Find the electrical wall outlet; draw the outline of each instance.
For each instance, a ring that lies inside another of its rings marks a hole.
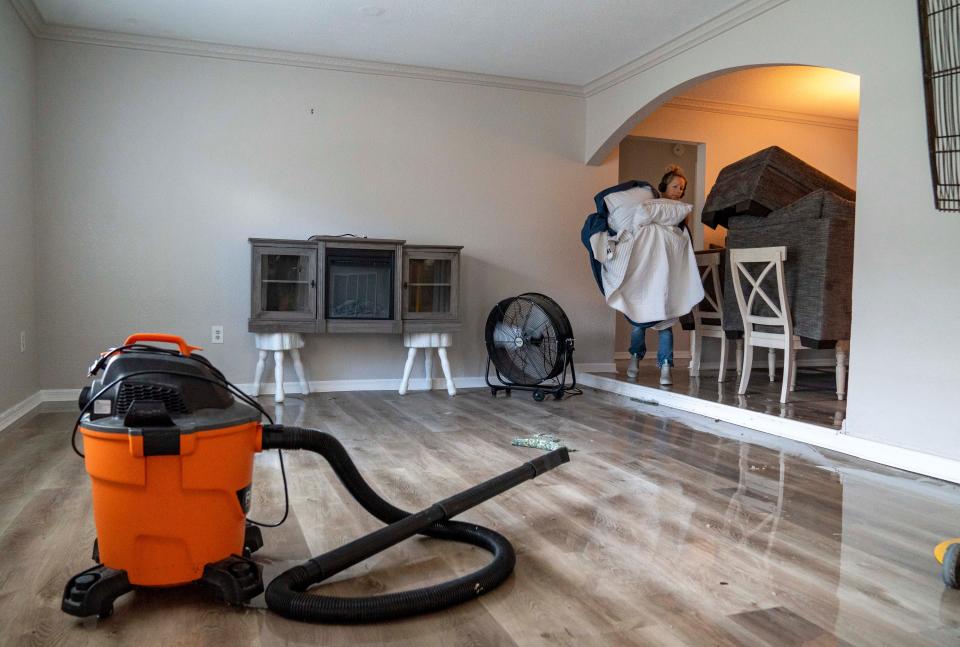
[[[214,325],[212,327],[211,342],[217,344],[223,344],[223,325]]]
[[[20,331],[20,352],[22,353],[26,351],[26,335],[25,331]]]

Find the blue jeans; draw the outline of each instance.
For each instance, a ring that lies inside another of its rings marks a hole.
[[[662,367],[664,363],[674,366],[673,349],[674,342],[672,328],[667,328],[659,331],[658,347],[657,352],[657,364],[658,368]],[[650,322],[638,324],[631,322],[634,326],[631,336],[631,342],[629,351],[632,355],[642,359],[646,353],[645,333],[647,329],[655,325],[660,322]]]

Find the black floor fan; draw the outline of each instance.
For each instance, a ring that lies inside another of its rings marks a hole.
[[[486,371],[486,382],[495,397],[501,389],[509,395],[513,389],[532,390],[534,401],[543,401],[548,393],[560,400],[566,393],[576,392],[576,376],[573,361],[574,339],[570,322],[560,306],[550,298],[540,293],[525,293],[501,301],[490,311],[485,328],[485,338],[488,355]],[[493,384],[490,379],[490,365],[493,364],[498,384]],[[567,385],[568,369],[572,382]]]

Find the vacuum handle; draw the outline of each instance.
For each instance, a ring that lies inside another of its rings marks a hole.
[[[178,346],[182,355],[186,357],[190,355],[192,351],[199,350],[203,348],[190,345],[181,337],[173,334],[157,333],[136,333],[131,335],[125,340],[124,345],[129,345],[143,341],[152,341],[170,343]]]
[[[329,552],[309,560],[304,566],[314,582],[325,579],[428,528],[436,523],[447,520],[511,488],[569,461],[569,455],[566,446],[560,448],[453,496]]]

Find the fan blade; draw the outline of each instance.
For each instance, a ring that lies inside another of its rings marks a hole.
[[[550,320],[546,313],[540,307],[532,307],[531,311],[524,321],[522,329],[524,338],[528,338],[545,325],[550,323]]]
[[[553,363],[547,363],[547,359],[541,349],[536,346],[530,345],[524,347],[526,358],[526,368],[527,372],[537,379],[542,380],[548,375]]]
[[[502,322],[498,322],[495,327],[493,333],[493,340],[495,344],[506,343],[513,345],[517,336],[516,332],[513,326]]]

